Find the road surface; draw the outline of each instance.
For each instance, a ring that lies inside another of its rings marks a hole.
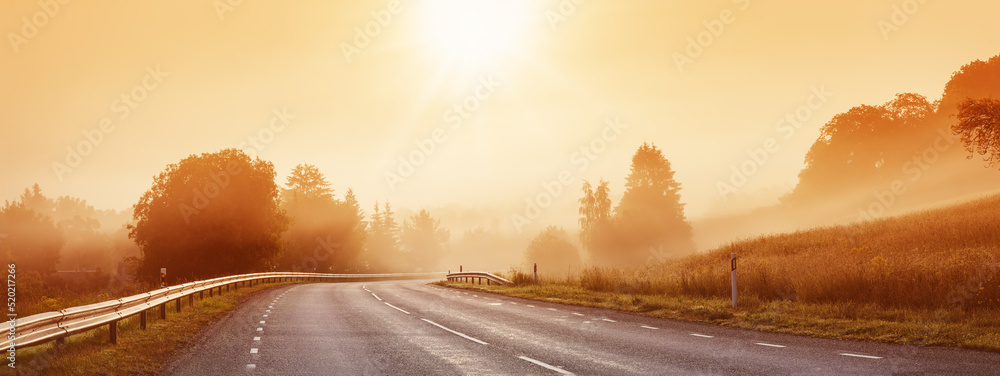
[[[945,348],[928,348],[793,336],[658,319],[609,310],[560,305],[428,285],[425,281],[389,281],[365,283],[319,283],[282,286],[259,293],[201,333],[195,343],[166,365],[163,373],[170,375],[534,375],[738,374],[742,375],[767,374],[995,374],[1000,366],[1000,354]]]

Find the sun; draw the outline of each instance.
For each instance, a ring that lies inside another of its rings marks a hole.
[[[522,44],[525,30],[531,16],[530,0],[428,0],[423,2],[423,36],[426,43],[427,52],[450,63],[476,64],[480,65],[500,62],[517,53]]]

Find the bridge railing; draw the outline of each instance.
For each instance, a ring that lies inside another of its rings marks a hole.
[[[22,318],[10,319],[0,329],[9,334],[0,338],[0,352],[8,352],[12,346],[16,349],[42,344],[54,340],[59,341],[68,336],[99,328],[108,324],[111,343],[117,342],[118,322],[123,319],[140,314],[140,329],[146,329],[147,311],[159,307],[160,318],[166,318],[168,302],[175,301],[176,312],[180,312],[183,298],[188,298],[188,305],[192,307],[196,293],[201,300],[206,292],[211,296],[230,290],[270,282],[289,282],[310,281],[321,282],[344,281],[362,281],[437,277],[444,273],[342,274],[299,273],[272,272],[237,275],[186,283],[118,299],[82,306],[67,308],[59,311],[36,314]]]
[[[487,272],[461,272],[457,273],[450,273],[446,276],[449,281],[455,281],[477,283],[482,284],[485,279],[487,285],[494,283],[500,285],[514,285],[512,281],[506,279]]]

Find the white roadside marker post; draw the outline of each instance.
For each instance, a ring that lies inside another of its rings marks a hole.
[[[732,305],[734,309],[737,307],[737,282],[736,267],[737,269],[736,253],[731,253],[731,270],[732,292]]]

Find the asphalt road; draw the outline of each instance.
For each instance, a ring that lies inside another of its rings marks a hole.
[[[552,304],[426,285],[426,281],[388,281],[368,283],[321,283],[284,286],[261,292],[200,334],[195,344],[170,362],[163,371],[168,375],[527,375],[742,374],[838,374],[997,374],[1000,370],[1000,354],[956,349],[893,345],[767,333],[647,317],[607,310]]]

